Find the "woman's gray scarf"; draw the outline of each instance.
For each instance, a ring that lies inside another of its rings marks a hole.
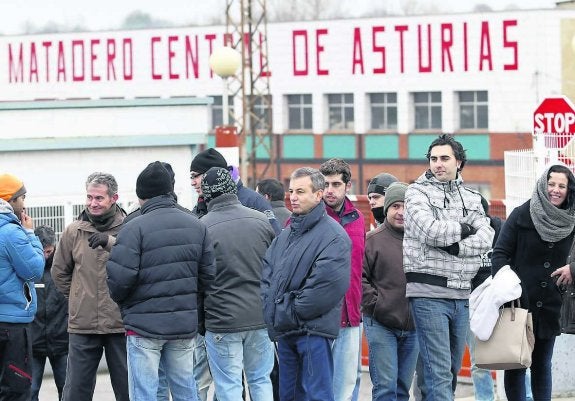
[[[548,182],[547,178],[548,170],[546,170],[544,174],[539,178],[530,202],[530,215],[537,231],[543,241],[550,242],[557,242],[567,237],[573,230],[575,226],[575,212],[573,208],[569,209],[562,209],[552,204],[549,199],[547,190]],[[567,196],[572,196],[575,194],[570,194]]]

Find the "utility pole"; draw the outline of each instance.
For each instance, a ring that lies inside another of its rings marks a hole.
[[[234,119],[238,127],[240,162],[240,175],[248,186],[255,187],[256,183],[268,173],[268,169],[273,165],[276,153],[272,129],[272,100],[270,92],[268,54],[266,0],[226,0],[226,44],[240,52],[242,59],[241,67],[239,73],[229,79],[230,95],[234,95],[234,104],[240,107],[234,107]]]

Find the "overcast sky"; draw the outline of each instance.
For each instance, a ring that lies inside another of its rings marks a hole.
[[[153,18],[169,21],[176,25],[204,23],[212,21],[218,13],[223,13],[225,0],[101,0],[94,1],[77,0],[0,0],[0,33],[14,35],[26,32],[26,26],[43,27],[52,22],[65,27],[81,26],[89,30],[101,30],[118,29],[127,15],[136,10],[150,14]],[[387,4],[391,4],[391,9],[402,1],[415,1],[426,4],[434,4],[441,10],[457,12],[469,12],[478,4],[486,4],[494,10],[508,9],[511,4],[517,8],[553,8],[556,0],[387,0]],[[352,16],[356,16],[368,10],[370,5],[382,0],[339,0],[343,8]]]

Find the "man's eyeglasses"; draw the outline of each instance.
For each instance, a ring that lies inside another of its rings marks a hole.
[[[190,175],[190,179],[195,179],[203,175],[202,174],[202,173],[191,172]]]

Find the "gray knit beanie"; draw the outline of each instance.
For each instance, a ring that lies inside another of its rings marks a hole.
[[[387,189],[385,194],[384,207],[384,215],[387,215],[387,210],[393,203],[398,202],[404,202],[406,190],[408,186],[408,184],[401,182],[393,182]]]

